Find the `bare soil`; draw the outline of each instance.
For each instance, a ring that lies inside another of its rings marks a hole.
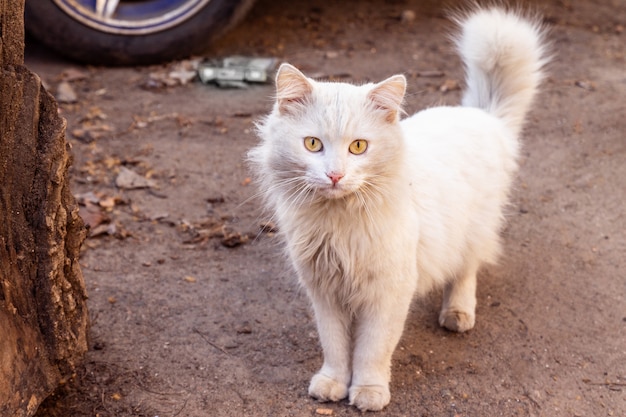
[[[253,122],[271,109],[272,84],[240,89],[222,89],[197,83],[163,87],[153,74],[166,75],[180,63],[144,68],[105,68],[80,66],[56,57],[29,41],[26,62],[55,94],[64,80],[77,93],[77,102],[60,104],[75,157],[71,184],[92,229],[81,259],[90,299],[91,345],[83,367],[42,406],[38,416],[312,416],[327,412],[335,416],[361,415],[345,402],[321,405],[307,396],[308,380],[321,364],[321,353],[308,301],[297,285],[292,270],[282,257],[279,237],[272,230],[259,231],[265,220],[243,157],[256,142]],[[437,326],[440,293],[415,301],[393,363],[392,401],[380,416],[626,416],[626,32],[626,3],[622,0],[553,0],[529,3],[545,16],[555,54],[550,73],[525,128],[522,163],[504,233],[507,250],[499,265],[479,274],[477,327],[466,334],[454,334]],[[463,70],[446,37],[452,26],[439,2],[432,0],[379,0],[334,2],[294,0],[260,0],[245,21],[205,53],[208,58],[234,55],[275,56],[314,76],[364,83],[402,72],[410,78],[406,109],[410,113],[438,104],[458,104]]]

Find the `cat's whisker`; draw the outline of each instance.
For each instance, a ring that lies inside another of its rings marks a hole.
[[[307,197],[311,197],[311,195],[315,196],[315,189],[310,186],[311,185],[305,184],[302,188],[299,193],[299,198],[297,202],[296,208],[301,208],[304,203],[307,199]]]
[[[287,210],[298,209],[300,208],[302,203],[310,192],[311,188],[305,181],[301,180],[302,181],[299,185],[296,190],[288,194],[286,201],[288,203]]]
[[[282,179],[276,182],[267,189],[263,190],[246,200],[247,201],[257,197],[266,198],[269,193],[274,193],[282,190],[287,197],[286,202],[288,203],[287,210],[291,210],[294,206],[298,206],[299,204],[297,200],[303,198],[300,194],[306,193],[307,186],[302,177],[297,176],[295,177]],[[268,224],[275,224],[277,220],[277,212],[275,210],[268,219],[263,220],[263,223]],[[264,232],[262,227],[259,227],[259,229],[253,241],[257,241]],[[261,226],[261,215],[259,215],[256,222]],[[288,192],[288,189],[295,189],[296,191]]]
[[[300,180],[299,176],[292,178],[288,178],[278,181],[270,186],[268,189],[260,190],[244,200],[237,205],[234,209],[239,209],[244,205],[257,198],[262,198],[262,199],[276,191],[283,186],[291,182],[295,182]]]

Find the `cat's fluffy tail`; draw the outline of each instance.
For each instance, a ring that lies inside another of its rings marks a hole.
[[[462,59],[466,67],[466,89],[462,102],[463,106],[478,107],[502,119],[517,135],[521,130],[526,114],[544,74],[542,70],[549,59],[547,55],[547,47],[544,40],[545,31],[538,20],[524,17],[523,13],[508,11],[496,7],[487,9],[480,9],[455,18],[461,29],[460,34],[454,39]]]

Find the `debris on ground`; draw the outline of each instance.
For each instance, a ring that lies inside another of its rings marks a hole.
[[[116,186],[121,189],[132,189],[151,188],[156,186],[155,181],[140,175],[137,173],[125,167],[121,167],[120,171],[115,180]]]
[[[55,96],[56,100],[60,103],[64,103],[69,104],[78,102],[78,97],[75,91],[68,81],[61,81],[57,86],[56,94]]]
[[[234,248],[240,246],[249,242],[250,238],[248,234],[237,231],[227,224],[228,216],[221,216],[208,218],[193,224],[186,220],[182,220],[179,227],[181,232],[187,234],[188,237],[183,240],[183,244],[201,244],[213,239],[219,239],[222,246],[229,248]]]
[[[412,10],[406,9],[408,10],[403,10],[400,16],[400,21],[403,23],[409,23],[413,22],[416,18],[416,13]]]
[[[460,84],[458,80],[450,79],[448,79],[439,87],[439,91],[444,94],[450,91],[460,90]]]
[[[88,79],[88,75],[83,71],[76,68],[67,68],[61,72],[57,78],[59,80],[69,82],[80,81]]]
[[[84,143],[92,143],[113,132],[113,127],[104,121],[107,120],[107,116],[99,106],[91,106],[83,117],[80,118],[78,122],[81,125],[71,130],[71,133],[74,138]]]
[[[269,74],[273,72],[277,62],[275,58],[253,58],[238,56],[225,58],[221,61],[215,60],[211,60],[201,63],[198,68],[198,75],[201,81],[206,84],[213,83],[220,87],[241,88],[246,88],[251,83],[266,83],[269,79]]]
[[[150,90],[156,90],[165,88],[185,85],[193,81],[197,77],[198,68],[201,58],[194,58],[173,63],[166,67],[160,68],[149,73],[148,79],[144,81],[141,87]]]

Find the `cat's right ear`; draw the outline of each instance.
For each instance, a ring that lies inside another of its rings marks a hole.
[[[279,68],[276,77],[276,98],[280,114],[292,114],[302,107],[302,104],[305,103],[312,92],[313,88],[310,80],[296,68],[290,64],[284,63]]]

